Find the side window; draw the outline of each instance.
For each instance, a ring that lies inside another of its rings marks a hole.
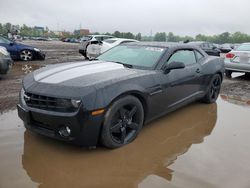
[[[213,49],[213,44],[209,43],[209,48],[212,49]]]
[[[205,57],[199,52],[195,50],[195,54],[196,54],[197,61],[199,61]]]
[[[104,35],[103,40],[104,40],[112,38],[113,37],[105,36]]]
[[[96,37],[94,38],[98,41],[103,41],[103,37]]]
[[[167,60],[167,64],[168,64],[175,61],[184,63],[186,65],[190,65],[196,63],[196,58],[194,52],[195,51],[189,50],[180,50],[176,52],[169,58],[168,62]]]
[[[208,43],[203,43],[203,47],[204,49],[208,49],[209,47]]]

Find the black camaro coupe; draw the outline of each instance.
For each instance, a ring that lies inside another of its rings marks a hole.
[[[198,47],[186,44],[170,43],[131,43],[125,44],[115,47],[101,55],[95,61],[70,63],[51,65],[33,72],[26,76],[23,81],[23,87],[20,93],[20,104],[18,104],[18,115],[24,122],[26,128],[34,132],[54,138],[86,146],[95,146],[100,143],[109,148],[116,148],[132,142],[137,136],[145,123],[187,104],[198,100],[208,103],[216,102],[220,89],[224,71],[224,66],[223,59],[215,57],[210,57],[202,50]]]

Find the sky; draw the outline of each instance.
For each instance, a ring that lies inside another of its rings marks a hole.
[[[210,35],[215,34],[219,34],[226,31],[233,32],[239,31],[250,34],[250,0],[0,0],[0,23],[25,24],[29,26],[47,26],[52,30],[65,30],[72,31],[81,27],[89,29],[92,32],[113,32],[117,30],[124,32],[129,32],[136,33],[140,32],[144,35],[150,35],[152,30],[153,34],[157,32],[172,32],[179,35],[189,35],[194,36],[200,33]]]

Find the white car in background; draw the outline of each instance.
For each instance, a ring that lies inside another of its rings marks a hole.
[[[243,43],[235,49],[226,54],[224,62],[225,62],[225,73],[228,78],[232,78],[231,77],[232,72],[242,72],[246,74],[246,75],[250,75],[250,43]]]
[[[91,59],[95,58],[106,51],[118,45],[125,43],[134,42],[138,42],[138,41],[133,39],[119,38],[113,38],[105,40],[98,44],[92,44],[88,45],[87,49],[87,53],[86,54],[89,59]]]
[[[102,42],[104,40],[110,39],[115,37],[107,35],[87,35],[85,36],[80,39],[79,52],[81,54],[86,58],[87,58],[86,51],[87,53],[87,47],[91,44],[98,44]]]

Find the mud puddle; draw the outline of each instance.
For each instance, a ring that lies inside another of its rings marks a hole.
[[[231,188],[250,188],[249,178],[250,170],[250,142],[249,138],[250,130],[250,123],[249,108],[239,105],[232,104],[219,98],[217,104],[208,105],[197,103],[192,104],[155,121],[144,127],[138,138],[132,143],[120,149],[110,150],[99,147],[93,151],[66,144],[25,131],[22,122],[18,118],[15,110],[4,113],[0,116],[0,188],[15,187],[81,187],[130,187],[149,188],[153,187],[188,188],[224,187]]]

